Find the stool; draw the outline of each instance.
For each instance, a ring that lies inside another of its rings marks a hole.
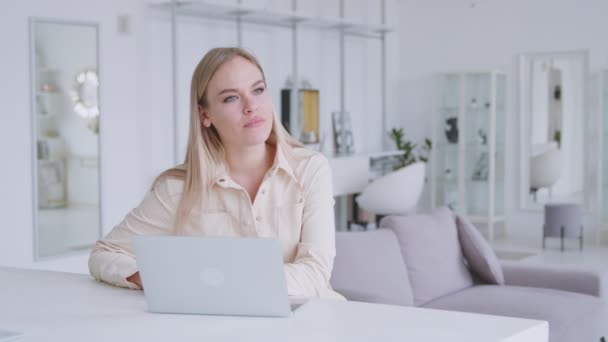
[[[580,250],[583,250],[583,227],[581,221],[581,208],[579,204],[561,203],[545,204],[544,211],[543,244],[543,250],[545,247],[545,241],[547,237],[560,237],[561,241],[561,251],[564,251],[564,238],[579,238]]]

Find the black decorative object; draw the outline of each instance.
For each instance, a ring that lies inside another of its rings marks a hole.
[[[479,129],[477,133],[478,135],[479,141],[481,145],[486,145],[487,143],[487,136],[482,129]]]
[[[446,119],[446,124],[445,131],[446,137],[449,143],[458,143],[458,124],[457,117],[451,117]]]

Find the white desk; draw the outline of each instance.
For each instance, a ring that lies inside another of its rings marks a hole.
[[[176,341],[349,341],[413,341],[490,342],[494,341],[513,342],[548,342],[548,323],[539,321],[406,307],[335,301],[312,301],[300,307],[291,318],[266,318],[215,316],[154,314],[146,312],[145,299],[141,291],[117,288],[97,282],[85,275],[15,269],[0,268],[0,329],[19,331],[26,334],[18,341]]]
[[[371,152],[355,153],[355,154],[340,156],[332,156],[328,157],[329,162],[332,169],[333,179],[333,188],[334,196],[342,196],[360,193],[369,182],[372,175],[370,171],[370,163],[372,159],[395,156],[404,154],[403,151],[395,150],[397,151]]]

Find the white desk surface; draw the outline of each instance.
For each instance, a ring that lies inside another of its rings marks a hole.
[[[54,272],[0,268],[0,329],[24,332],[24,336],[17,341],[209,341],[386,341],[463,341],[548,342],[548,323],[539,321],[407,307],[324,300],[314,300],[302,306],[289,318],[266,318],[190,315],[151,314],[146,311],[145,297],[141,291],[117,288],[97,282],[85,275]]]

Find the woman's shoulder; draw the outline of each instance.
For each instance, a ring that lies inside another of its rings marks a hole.
[[[292,147],[292,167],[297,178],[301,181],[303,185],[309,183],[321,173],[330,173],[331,170],[329,162],[325,155],[318,151],[313,150],[301,147]]]
[[[184,164],[178,165],[170,169],[166,170],[156,177],[152,185],[151,190],[156,192],[160,195],[171,196],[181,195],[183,193],[183,189],[185,181],[186,170]]]
[[[293,161],[297,166],[308,166],[306,167],[314,166],[318,166],[329,165],[328,159],[321,152],[303,147],[292,147],[292,153],[291,153]]]

